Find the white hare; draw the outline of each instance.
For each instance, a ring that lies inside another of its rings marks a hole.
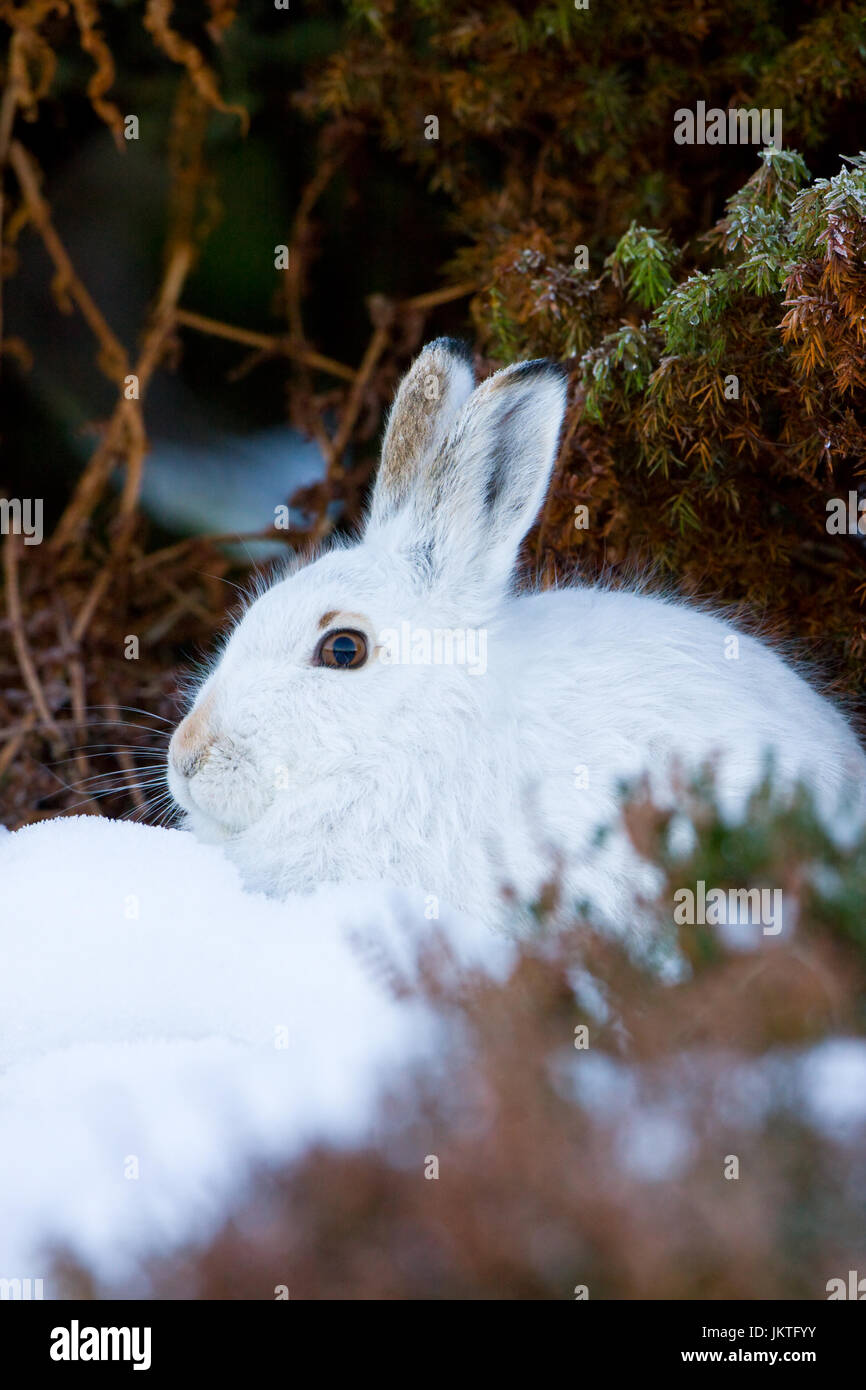
[[[598,843],[597,829],[617,822],[621,784],[646,773],[663,797],[672,770],[715,759],[722,806],[735,814],[763,772],[768,752],[783,784],[805,779],[829,821],[845,800],[859,819],[866,805],[866,760],[844,716],[762,642],[734,630],[721,619],[681,602],[593,586],[514,595],[512,588],[517,552],[545,497],[564,413],[566,385],[562,370],[548,361],[525,362],[499,372],[477,387],[462,345],[444,338],[427,345],[403,380],[390,415],[368,521],[358,543],[341,543],[260,593],[240,620],[169,745],[169,786],[197,836],[222,843],[250,886],[278,895],[329,880],[393,879],[494,922],[503,917],[506,884],[519,901],[530,901],[557,866],[569,900],[591,901],[605,918],[628,914],[639,884],[638,864],[622,831]]]

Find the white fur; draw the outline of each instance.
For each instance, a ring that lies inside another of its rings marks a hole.
[[[596,587],[570,587],[518,597],[510,591],[517,552],[547,490],[565,405],[565,378],[551,363],[526,363],[499,373],[470,393],[466,362],[447,340],[437,340],[417,360],[392,410],[368,527],[358,544],[337,546],[261,594],[238,623],[192,707],[208,711],[192,744],[200,751],[191,777],[182,776],[178,730],[170,751],[169,785],[199,837],[221,842],[249,884],[278,896],[328,880],[387,878],[424,890],[491,922],[503,920],[503,885],[528,901],[559,866],[569,898],[590,901],[611,921],[628,917],[645,878],[618,821],[619,786],[647,773],[658,796],[672,800],[671,772],[715,760],[723,808],[737,815],[772,754],[779,786],[808,782],[828,822],[860,823],[866,813],[866,760],[845,718],[767,645],[740,631],[738,659],[725,655],[731,624],[682,602]],[[323,613],[351,613],[374,647],[384,629],[484,629],[488,666],[369,663],[356,671],[312,666]],[[413,394],[433,373],[441,384],[439,413],[413,411]],[[600,847],[595,832],[606,824],[616,829]]]

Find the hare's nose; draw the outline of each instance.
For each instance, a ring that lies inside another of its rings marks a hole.
[[[174,768],[188,779],[192,779],[208,757],[209,748],[200,748],[186,753],[179,751],[173,751],[171,755]]]
[[[208,704],[206,700],[200,707],[193,710],[181,723],[173,734],[169,748],[169,757],[172,764],[179,773],[189,779],[195,775],[207,760],[215,740],[215,736],[208,724]]]

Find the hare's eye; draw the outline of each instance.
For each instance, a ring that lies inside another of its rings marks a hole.
[[[332,668],[354,668],[363,665],[367,658],[368,650],[367,641],[361,632],[350,630],[337,630],[326,634],[319,644],[314,659],[314,664]]]

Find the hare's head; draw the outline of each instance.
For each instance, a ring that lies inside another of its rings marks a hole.
[[[565,402],[565,375],[545,360],[505,368],[475,389],[471,366],[460,344],[442,338],[425,347],[401,384],[389,418],[368,520],[359,542],[342,543],[268,587],[245,612],[172,739],[169,752],[169,786],[192,828],[204,837],[236,840],[261,823],[287,841],[305,825],[315,818],[324,836],[348,811],[373,825],[375,804],[389,801],[388,788],[404,788],[463,740],[477,740],[487,673],[487,630],[508,592],[521,541],[542,505],[553,463]]]

